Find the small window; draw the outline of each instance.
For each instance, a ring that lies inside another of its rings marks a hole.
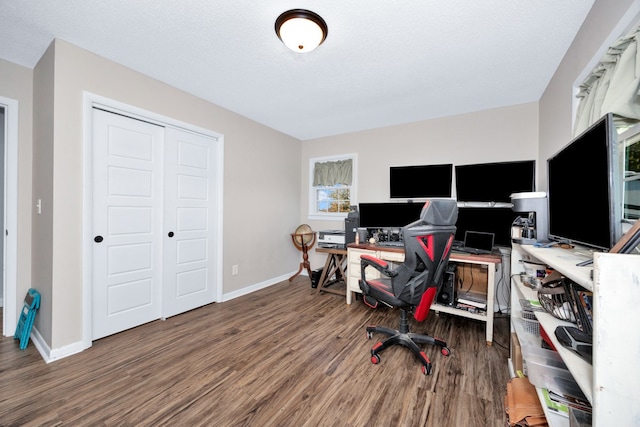
[[[356,171],[356,154],[310,159],[310,167],[309,215],[309,219],[332,219],[341,220],[347,216],[351,206],[356,204],[356,187],[355,183]]]

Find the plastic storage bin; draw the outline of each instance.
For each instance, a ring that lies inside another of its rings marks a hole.
[[[527,312],[523,311],[522,316],[519,320],[519,324],[523,331],[529,334],[540,337],[540,328],[538,320],[532,315],[533,318],[528,318]]]
[[[559,355],[555,351],[529,346],[522,346],[523,359],[524,359],[526,374],[530,382],[537,387],[548,389],[560,394],[570,395],[585,400],[587,400],[576,382]]]

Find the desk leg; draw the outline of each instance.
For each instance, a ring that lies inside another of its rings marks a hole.
[[[344,291],[336,289],[332,289],[325,286],[331,277],[335,274],[337,279],[340,274],[342,274],[341,280],[345,282],[345,286],[347,280],[342,264],[345,258],[343,255],[330,253],[328,254],[326,263],[322,273],[320,283],[317,289],[317,293],[326,292],[341,295],[345,295]]]
[[[320,277],[318,283],[317,289],[317,293],[319,293],[324,285],[325,281],[327,277],[328,273],[331,263],[331,256],[330,254],[328,255]]]
[[[494,314],[495,290],[496,285],[495,280],[496,263],[489,263],[487,266],[488,275],[487,276],[487,309],[486,314],[487,318],[486,327],[486,337],[487,345],[490,346],[492,345]]]

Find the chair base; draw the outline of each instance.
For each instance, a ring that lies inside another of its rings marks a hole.
[[[367,338],[371,339],[374,333],[381,333],[390,337],[375,344],[371,349],[371,363],[378,364],[381,360],[379,354],[387,348],[394,345],[401,345],[409,349],[421,364],[423,374],[427,375],[431,374],[432,369],[432,365],[425,353],[418,345],[417,343],[435,345],[441,347],[441,354],[448,357],[450,350],[447,346],[446,342],[434,337],[410,332],[408,327],[406,310],[402,309],[400,321],[400,325],[398,330],[380,326],[366,326]]]

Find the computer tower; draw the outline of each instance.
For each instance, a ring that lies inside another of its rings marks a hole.
[[[442,305],[453,306],[456,304],[456,297],[457,299],[456,290],[456,264],[449,264],[446,269],[443,276],[442,283],[440,290],[437,296],[437,303]]]
[[[323,271],[323,267],[315,270],[314,269],[311,273],[311,287],[313,288],[317,288],[321,276]]]
[[[357,229],[359,226],[359,216],[356,214],[350,213],[348,217],[345,220],[345,244],[347,245],[356,241],[355,237],[357,233]]]

